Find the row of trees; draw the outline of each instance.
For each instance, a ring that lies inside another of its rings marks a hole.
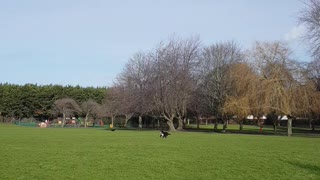
[[[236,42],[224,42],[213,44],[209,46],[201,46],[200,38],[194,37],[183,39],[174,37],[165,42],[161,42],[157,47],[150,51],[137,53],[131,58],[118,78],[116,83],[110,92],[111,102],[113,102],[113,112],[128,115],[135,113],[140,117],[147,115],[165,120],[171,131],[182,129],[187,118],[191,116],[212,116],[216,118],[214,129],[217,129],[217,120],[226,120],[232,118],[238,121],[242,130],[242,121],[250,114],[259,117],[266,115],[273,120],[276,131],[278,116],[288,115],[290,124],[292,119],[299,117],[305,117],[318,120],[320,114],[319,69],[319,59],[306,63],[292,59],[290,49],[284,42],[256,42],[251,50],[243,51]],[[178,121],[178,125],[174,127],[174,121]]]
[[[278,122],[278,115],[288,115],[292,119],[299,117],[306,117],[310,119],[318,119],[320,110],[319,91],[319,62],[315,60],[309,63],[303,63],[290,59],[290,52],[286,45],[280,42],[266,43],[258,43],[249,51],[243,52],[235,42],[218,43],[207,47],[201,47],[198,37],[188,39],[171,39],[168,43],[163,43],[153,51],[145,53],[137,53],[128,63],[123,72],[119,76],[116,85],[109,89],[106,95],[106,88],[91,88],[52,86],[40,86],[27,84],[23,86],[0,84],[1,115],[18,119],[25,117],[37,117],[41,119],[62,115],[64,127],[66,117],[76,114],[85,117],[85,125],[90,116],[94,118],[111,117],[112,125],[116,116],[125,116],[125,125],[134,114],[139,116],[139,123],[141,127],[142,117],[148,115],[167,122],[170,130],[175,130],[174,121],[178,122],[177,129],[182,129],[187,118],[193,117],[212,116],[216,118],[214,129],[217,129],[217,119],[225,120],[232,118],[238,121],[241,129],[243,121],[247,115],[252,114],[257,117],[265,115],[274,122],[275,132]]]
[[[54,102],[60,99],[71,98],[76,102],[81,103],[89,101],[93,101],[101,104],[106,94],[106,88],[95,88],[91,87],[87,88],[67,86],[53,85],[40,86],[32,84],[27,84],[23,86],[18,85],[6,84],[0,84],[0,114],[3,118],[12,118],[17,119],[33,117],[42,120],[59,116],[59,112],[55,111]]]

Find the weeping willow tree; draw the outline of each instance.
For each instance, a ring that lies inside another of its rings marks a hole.
[[[286,45],[280,42],[275,42],[271,43],[256,43],[256,45],[252,55],[253,59],[256,63],[256,67],[259,78],[256,85],[262,87],[257,90],[255,94],[258,94],[259,104],[254,108],[267,114],[288,115],[288,136],[292,136],[292,120],[297,118],[310,112],[310,101],[309,103],[310,92],[315,90],[313,87],[308,85],[308,80],[305,75],[303,66],[290,58],[290,50]],[[275,133],[277,126],[277,119],[274,120]]]
[[[310,96],[310,109],[311,113],[309,114],[310,124],[310,128],[311,126],[312,130],[315,130],[315,121],[318,120],[319,122],[320,118],[320,60],[319,56],[317,57],[315,57],[309,64],[308,62],[307,70],[307,74],[309,81],[310,79],[309,86],[314,86],[316,87],[316,91],[311,92],[309,98]]]
[[[247,116],[251,113],[251,104],[250,102],[254,93],[256,89],[255,82],[257,78],[251,67],[245,63],[239,63],[231,66],[229,73],[230,75],[230,82],[232,89],[230,93],[227,97],[223,109],[223,113],[230,116],[232,115],[235,120],[239,123],[239,130],[243,130],[243,122]]]
[[[310,123],[312,130],[315,130],[315,120],[320,120],[320,93],[318,90],[317,92],[313,92],[310,97],[310,111],[311,111],[310,115],[310,119],[311,119]]]
[[[286,115],[288,118],[288,136],[292,136],[292,121],[300,117],[307,117],[310,113],[319,112],[319,93],[316,84],[308,76],[307,70],[302,64],[290,58],[290,50],[284,43],[278,42],[266,43],[257,42],[255,46],[249,55],[251,62],[251,66],[245,63],[233,65],[230,71],[231,92],[227,97],[223,109],[224,113],[233,115],[240,124],[240,131],[242,127],[243,120],[247,115],[251,114],[258,118],[259,122],[262,116],[267,115],[273,122],[275,134],[277,132],[278,116],[282,116]]]
[[[319,120],[320,116],[320,93],[317,89],[317,84],[312,81],[308,81],[303,85],[305,86],[300,87],[295,97],[296,97],[296,102],[301,102],[296,104],[297,108],[301,111],[297,111],[299,116],[308,118],[311,126],[312,130],[315,130],[315,120]]]

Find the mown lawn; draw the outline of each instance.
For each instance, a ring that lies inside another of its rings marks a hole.
[[[264,125],[261,132],[260,131],[260,127],[256,125],[243,125],[243,129],[241,132],[239,129],[239,125],[237,124],[229,124],[226,129],[226,133],[251,134],[261,135],[287,135],[287,127],[285,126],[278,127],[277,130],[276,134],[274,132],[273,126],[269,125]],[[292,128],[293,132],[293,136],[316,136],[320,137],[320,131],[318,126],[316,130],[312,131],[311,128],[294,127]],[[187,130],[192,131],[203,131],[201,132],[208,131],[206,132],[213,131],[214,124],[203,125],[200,125],[198,130],[196,124],[189,124],[191,125],[187,125]],[[217,132],[222,132],[223,125],[219,123]]]
[[[41,129],[37,128],[0,125],[0,179],[99,179],[204,179],[320,179],[320,138],[273,136],[250,135],[190,132],[175,132],[167,139],[160,139],[158,131],[134,131],[120,130],[112,131],[100,129],[54,128]]]

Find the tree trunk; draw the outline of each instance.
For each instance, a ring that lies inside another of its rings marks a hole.
[[[227,120],[224,120],[223,123],[223,131],[221,132],[226,132],[227,126]]]
[[[0,112],[0,116],[2,120],[2,123],[4,123],[4,118],[3,120],[2,112]]]
[[[62,127],[64,127],[66,122],[66,114],[64,112],[63,115]]]
[[[89,114],[88,112],[85,117],[84,126],[86,129],[87,127],[87,125]]]
[[[174,114],[169,115],[171,116],[163,115],[163,116],[166,120],[166,122],[169,127],[169,131],[176,131],[175,126],[174,128],[174,123],[173,123],[175,116]]]
[[[176,130],[173,123],[173,118],[169,120],[167,120],[167,124],[169,127],[169,131],[176,131]]]
[[[127,127],[128,119],[129,121],[129,116],[127,115],[125,115],[124,127]]]
[[[287,135],[290,137],[292,134],[292,119],[290,118],[288,118],[287,127]]]
[[[114,117],[115,116],[111,115],[111,127],[114,128]]]
[[[262,129],[262,123],[260,118],[258,118],[259,131],[261,134],[263,130]]]
[[[139,116],[139,129],[142,129],[142,118],[143,117]]]
[[[217,131],[218,129],[218,119],[215,119],[214,126],[214,131]]]
[[[200,118],[198,116],[197,121],[197,129],[201,128],[200,127]]]
[[[187,124],[190,125],[190,119],[188,118],[187,120]]]
[[[153,127],[151,128],[155,129],[155,121],[153,117],[152,118],[152,125]]]
[[[180,117],[178,117],[178,126],[177,130],[183,130],[184,125],[183,124],[183,119]]]
[[[239,130],[242,131],[243,129],[243,120],[240,120],[239,123],[239,127],[240,125]]]
[[[129,119],[128,120],[127,116],[125,116],[124,127],[127,127],[127,123]]]
[[[278,133],[277,132],[277,121],[274,121],[273,126],[274,130],[274,134]]]
[[[311,120],[310,123],[310,128],[313,130],[311,131],[315,131],[315,124],[314,120]]]

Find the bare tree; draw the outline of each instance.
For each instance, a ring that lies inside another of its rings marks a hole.
[[[126,127],[129,119],[134,115],[135,111],[135,104],[136,106],[135,98],[132,91],[133,90],[128,87],[124,86],[125,82],[121,82],[118,78],[118,82],[111,88],[109,90],[104,101],[104,107],[107,112],[108,116],[110,116],[112,120],[112,125],[116,116],[124,116],[125,118],[124,122],[123,123],[124,127]]]
[[[184,40],[178,40],[178,46],[180,50],[180,56],[178,59],[178,66],[176,70],[178,72],[176,82],[178,94],[177,92],[178,102],[177,113],[178,125],[177,130],[183,130],[187,117],[187,107],[190,102],[191,94],[195,90],[196,86],[195,73],[196,69],[199,64],[200,42],[198,37],[192,37]]]
[[[204,48],[201,58],[202,64],[201,63],[200,74],[201,76],[199,84],[202,96],[202,101],[206,106],[207,114],[216,116],[215,126],[214,124],[214,130],[217,130],[218,126],[218,119],[222,119],[222,108],[224,105],[227,95],[230,91],[231,86],[229,81],[228,72],[231,64],[241,61],[243,57],[240,49],[238,45],[234,42],[227,42],[223,43],[218,43]]]
[[[124,127],[127,127],[128,120],[134,115],[135,111],[135,106],[134,108],[135,103],[134,101],[135,97],[131,95],[131,89],[120,84],[114,86],[114,91],[116,91],[114,94],[114,96],[118,97],[116,99],[118,106],[119,110],[118,108],[119,115],[123,116],[125,117],[124,122]]]
[[[63,114],[63,118],[62,127],[64,127],[66,122],[66,116],[74,115],[74,113],[79,113],[81,112],[81,108],[80,107],[76,101],[70,98],[62,98],[64,99],[59,99],[54,102],[54,110],[59,113],[61,113]]]
[[[301,14],[299,18],[300,23],[304,24],[306,26],[307,30],[307,31],[304,36],[306,40],[310,41],[310,50],[313,56],[318,58],[320,55],[320,0],[308,0],[306,1],[305,2],[306,8],[301,11]]]
[[[129,61],[126,65],[124,70],[118,78],[118,83],[122,88],[123,92],[122,97],[126,99],[124,103],[128,103],[125,108],[123,105],[120,111],[125,112],[127,119],[135,113],[139,115],[139,128],[142,128],[142,117],[148,113],[153,110],[153,100],[152,96],[153,90],[151,86],[154,80],[153,75],[153,63],[151,60],[151,56],[147,53],[139,52],[134,55]]]
[[[99,104],[93,100],[91,99],[87,101],[86,101],[81,104],[81,108],[82,110],[85,114],[84,126],[86,129],[87,125],[87,122],[89,117],[91,116],[95,116],[95,117],[99,116],[99,115],[101,112],[101,108],[100,104]]]
[[[156,49],[153,54],[154,62],[154,67],[156,78],[153,84],[154,94],[155,109],[157,113],[166,121],[170,131],[174,131],[176,130],[174,126],[173,122],[177,115],[177,89],[176,84],[178,63],[177,64],[178,58],[178,51],[173,40],[167,44],[160,44]]]
[[[119,96],[117,96],[117,91],[115,87],[111,87],[113,88],[109,88],[102,103],[101,109],[101,113],[106,117],[110,117],[111,119],[111,126],[109,127],[114,128],[115,126],[114,122],[116,117],[117,116],[119,115],[120,104],[122,102],[118,100]]]
[[[316,86],[318,91],[320,91],[320,56],[317,58],[316,58],[308,64],[307,70],[309,78],[313,81],[314,81],[314,82]]]
[[[310,44],[310,51],[314,59],[311,63],[310,62],[308,67],[309,75],[310,79],[312,79],[314,84],[315,84],[318,91],[320,91],[320,70],[319,72],[320,66],[320,0],[306,0],[305,3],[305,9],[302,10],[299,18],[299,22],[305,26],[307,30],[307,31],[304,35],[305,40],[307,40]],[[310,100],[311,106],[311,111],[310,116],[311,120],[310,123],[312,127],[313,130],[314,128],[314,119],[319,119],[320,116],[319,109],[315,108],[318,107],[318,93],[312,93],[311,97],[314,97]]]
[[[314,129],[315,131],[315,121],[318,120],[319,122],[320,118],[320,92],[318,91],[316,92],[312,92],[309,94],[310,110],[309,119],[310,117],[310,125],[313,131]]]
[[[171,131],[175,131],[174,120],[178,119],[178,130],[182,129],[186,118],[187,108],[192,92],[195,87],[195,82],[193,79],[195,68],[198,63],[198,55],[200,44],[198,37],[192,37],[188,39],[179,39],[174,37],[167,43],[160,44],[153,54],[154,64],[155,80],[153,84],[153,89],[155,90],[154,99],[156,110],[162,118],[164,118]]]
[[[309,79],[311,82],[308,83],[309,86],[315,86],[316,90],[316,92],[311,92],[309,93],[310,101],[310,111],[311,111],[309,115],[310,121],[310,125],[313,131],[314,129],[315,131],[315,122],[316,120],[320,120],[320,56],[318,56],[314,58],[314,60],[309,63],[308,64],[307,69],[306,73],[307,72]]]

